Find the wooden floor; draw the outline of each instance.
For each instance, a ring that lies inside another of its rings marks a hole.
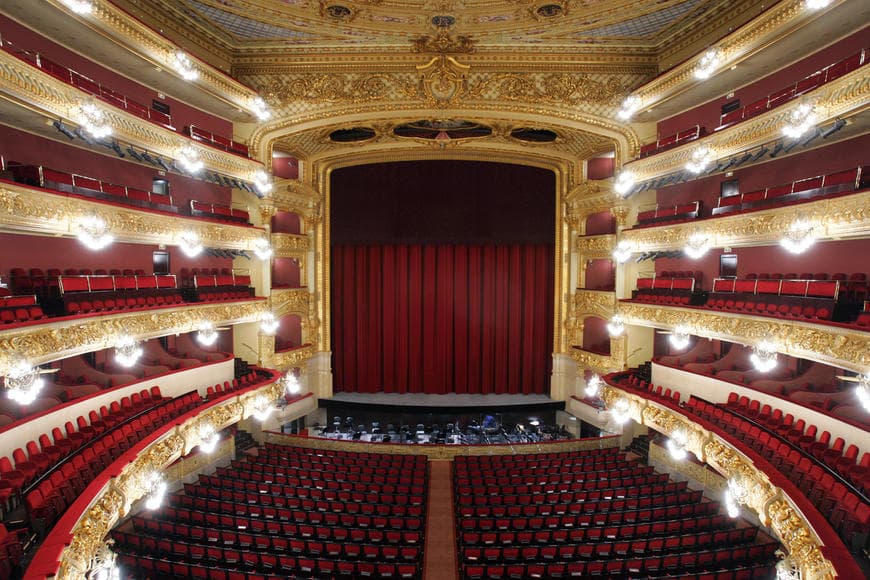
[[[430,468],[428,510],[426,527],[424,580],[454,580],[458,579],[453,498],[452,471],[452,462],[448,460],[433,460],[429,462]]]

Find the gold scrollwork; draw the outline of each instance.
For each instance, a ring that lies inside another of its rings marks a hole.
[[[589,74],[552,73],[544,75],[537,75],[518,73],[502,73],[483,78],[469,91],[471,96],[479,97],[488,92],[494,92],[497,98],[512,101],[527,101],[539,103],[564,104],[576,104],[584,102],[602,104],[614,102],[625,93],[625,88],[617,77],[610,77],[600,81]]]
[[[281,288],[272,290],[270,298],[271,300],[272,312],[279,318],[287,314],[297,314],[304,317],[308,315],[311,299],[311,294],[307,288]]]
[[[593,315],[608,319],[613,315],[616,305],[616,293],[610,292],[577,289],[573,295],[573,315],[579,318],[588,315]]]

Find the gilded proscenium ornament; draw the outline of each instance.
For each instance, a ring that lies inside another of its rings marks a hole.
[[[778,352],[859,372],[865,372],[870,365],[870,333],[836,326],[750,315],[711,311],[700,309],[622,302],[617,306],[626,323],[671,330],[691,319],[696,330],[695,335],[753,346],[764,340],[776,343]]]
[[[41,234],[62,235],[72,237],[76,235],[76,222],[80,216],[95,214],[104,219],[117,241],[176,245],[183,232],[194,231],[204,246],[231,249],[253,249],[255,241],[263,237],[263,229],[225,224],[219,225],[180,216],[169,219],[161,214],[54,194],[37,188],[3,182],[0,186],[0,228]]]
[[[630,402],[631,418],[640,423],[668,434],[679,428],[692,432],[687,448],[694,452],[699,438],[703,437],[703,448],[700,455],[695,453],[726,479],[736,479],[747,491],[744,503],[757,514],[763,525],[769,525],[799,564],[805,578],[822,579],[832,579],[836,575],[834,566],[821,553],[821,542],[812,527],[783,490],[773,485],[767,475],[753,464],[746,456],[716,434],[708,431],[683,414],[637,395],[607,384],[601,388],[601,397],[609,406],[622,397]],[[640,410],[639,416],[635,416],[635,410]]]
[[[616,236],[612,234],[607,235],[585,236],[577,236],[575,249],[583,258],[600,257],[610,257],[616,245]]]
[[[747,246],[778,242],[786,230],[798,219],[804,219],[814,224],[814,236],[819,240],[849,237],[865,237],[870,235],[870,190],[859,193],[793,205],[750,212],[732,216],[727,215],[703,221],[703,230],[713,246],[722,247]],[[698,225],[690,222],[622,231],[621,239],[629,241],[634,252],[663,251],[684,248],[692,234],[698,231]]]
[[[412,42],[412,51],[418,53],[429,53],[452,54],[461,53],[467,54],[475,52],[475,45],[474,41],[470,36],[464,35],[451,35],[446,28],[439,28],[434,35],[427,35],[416,38]]]
[[[789,114],[801,103],[796,100],[695,141],[646,158],[636,160],[626,165],[635,176],[637,182],[643,181],[683,170],[697,148],[703,146],[713,150],[718,159],[726,158],[781,138],[783,128],[789,121]],[[846,118],[866,108],[870,100],[870,77],[863,68],[859,69],[807,93],[803,98],[814,103],[819,126],[838,118]]]
[[[806,9],[805,0],[788,0],[774,4],[743,26],[726,36],[715,44],[720,56],[720,70],[725,69],[750,57],[776,39],[783,37],[802,26],[808,21],[817,16],[813,11]],[[694,75],[695,67],[706,49],[693,58],[688,59],[651,80],[631,93],[639,98],[645,109],[680,93],[700,82]]]
[[[319,218],[320,210],[321,196],[313,186],[301,180],[280,180],[275,183],[274,190],[268,200],[270,205],[277,211],[283,211],[297,214],[305,218],[312,217]]]
[[[198,415],[178,426],[166,425],[160,428],[165,433],[144,449],[99,491],[88,509],[82,515],[72,530],[70,542],[61,555],[58,573],[53,577],[59,580],[79,580],[84,577],[93,557],[102,546],[108,533],[118,520],[128,514],[133,503],[144,497],[148,492],[144,484],[149,473],[162,471],[181,456],[200,443],[200,426],[208,422],[216,431],[254,415],[254,401],[261,396],[273,401],[284,393],[280,384],[273,382],[239,396],[219,403],[206,404]]]
[[[216,326],[257,321],[268,309],[266,300],[237,301],[231,304],[196,304],[179,307],[155,309],[130,313],[108,314],[99,316],[60,321],[0,331],[0,375],[4,375],[18,357],[22,357],[34,364],[40,364],[102,349],[112,348],[120,336],[129,335],[138,340],[196,331],[203,321],[210,321]]]
[[[92,10],[85,18],[88,25],[134,53],[150,60],[154,65],[165,67],[180,48],[165,36],[143,23],[126,11],[105,0],[91,0]],[[252,102],[258,96],[256,92],[230,76],[200,60],[197,69],[200,75],[196,82],[198,87],[214,95],[222,101],[233,103],[236,107],[251,111]],[[61,0],[47,0],[62,10],[69,11]]]
[[[605,374],[619,370],[622,370],[622,363],[611,355],[604,355],[587,351],[574,347],[568,347],[568,353],[572,360],[577,364],[580,369],[589,369],[593,370],[599,374]]]
[[[7,97],[29,104],[49,119],[66,119],[76,125],[80,104],[93,97],[83,91],[65,83],[5,51],[0,51],[0,89]],[[193,141],[184,136],[106,103],[98,105],[105,116],[105,121],[111,125],[115,139],[147,150],[155,154],[172,159],[176,158],[182,145]],[[263,165],[257,161],[211,147],[195,146],[206,169],[245,181],[250,181],[253,174],[262,169]]]
[[[273,356],[270,362],[270,366],[279,370],[284,371],[294,368],[304,368],[308,360],[313,356],[315,349],[313,345],[305,345],[305,346],[287,351],[273,353]]]
[[[302,288],[282,288],[272,289],[270,296],[272,311],[278,319],[286,314],[296,314],[302,317],[308,316],[310,305],[313,302],[309,288]]]

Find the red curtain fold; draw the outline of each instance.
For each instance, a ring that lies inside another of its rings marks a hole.
[[[340,246],[332,247],[332,326],[335,361],[334,381],[335,391],[406,393],[548,393],[550,356],[552,341],[553,245],[392,245]]]

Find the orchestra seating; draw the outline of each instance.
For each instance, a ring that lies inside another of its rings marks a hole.
[[[704,137],[707,133],[705,127],[696,124],[695,126],[671,135],[659,139],[655,142],[644,145],[640,148],[640,158],[644,158],[667,150],[672,148],[695,140],[699,138]]]
[[[150,514],[137,514],[111,533],[124,570],[144,576],[200,578],[226,580],[307,576],[338,577],[419,578],[422,572],[423,544],[427,490],[427,462],[425,456],[391,455],[265,445],[255,454],[234,461],[211,476],[201,475],[196,484],[185,484],[184,493],[169,494],[167,504]]]
[[[870,167],[858,167],[823,175],[806,178],[781,185],[773,186],[750,192],[719,198],[717,207],[712,209],[713,216],[742,211],[750,211],[787,203],[805,201],[822,197],[852,192],[867,188],[870,184]]]
[[[795,421],[792,415],[783,416],[782,411],[732,392],[726,405],[715,405],[693,396],[687,403],[686,410],[715,425],[739,439],[764,457],[795,484],[829,521],[845,542],[857,548],[867,544],[870,521],[870,452],[865,453],[858,464],[858,445],[847,445],[841,437],[830,443],[831,434],[825,430],[816,440],[817,426],[809,425],[804,431],[805,421]]]
[[[754,527],[722,516],[718,502],[706,501],[701,492],[688,489],[686,482],[674,482],[615,449],[503,456],[458,456],[453,462],[461,570],[464,578],[556,578],[598,575],[612,577],[672,577],[677,574],[732,573],[739,571],[742,578],[769,578],[777,544]]]
[[[732,111],[721,115],[720,124],[714,131],[718,131],[745,120],[749,119],[786,103],[823,85],[847,74],[866,64],[867,60],[867,48],[836,63],[829,65],[789,86],[776,91],[763,98]]]

